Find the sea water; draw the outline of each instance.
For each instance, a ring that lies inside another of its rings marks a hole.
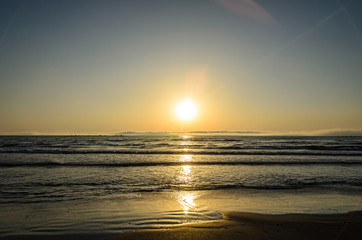
[[[167,225],[221,219],[221,213],[225,211],[243,211],[263,213],[339,213],[362,209],[362,137],[273,137],[209,135],[172,135],[69,136],[0,136],[0,239],[13,239],[37,236],[87,235],[100,238],[134,228],[144,228],[163,227]]]

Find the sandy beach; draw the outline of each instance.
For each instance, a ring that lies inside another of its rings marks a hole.
[[[320,240],[327,239],[333,240],[342,239],[362,239],[362,211],[357,212],[351,212],[343,214],[331,214],[321,215],[315,214],[311,215],[307,214],[290,214],[274,215],[238,212],[227,212],[223,214],[223,220],[169,227],[162,229],[135,230],[127,232],[110,240],[155,239],[205,239],[209,240],[216,239],[242,239],[246,240],[265,239],[316,239]]]

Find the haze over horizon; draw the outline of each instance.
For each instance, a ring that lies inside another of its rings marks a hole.
[[[293,133],[323,135],[362,135],[362,38],[362,2],[358,0],[287,1],[283,0],[268,1],[264,0],[186,0],[182,1],[168,0],[82,1],[2,0],[0,7],[0,134],[21,134],[25,133],[54,134],[118,133],[128,131],[144,132],[239,131],[253,131],[257,134],[272,133]],[[196,117],[186,122],[179,119],[175,113],[175,105],[186,97],[191,98],[199,108]]]

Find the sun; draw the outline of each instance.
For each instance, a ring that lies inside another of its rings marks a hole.
[[[194,118],[196,115],[198,111],[197,107],[191,98],[185,98],[185,99],[178,103],[175,110],[176,114],[180,120],[184,121],[188,121]]]

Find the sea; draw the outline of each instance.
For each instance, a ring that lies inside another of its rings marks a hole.
[[[260,136],[182,134],[125,134],[123,135],[89,136],[0,136],[0,239],[101,239],[120,234],[125,231],[142,228],[164,228],[171,225],[215,220],[222,219],[222,212],[237,211],[274,214],[287,213],[343,213],[362,209],[362,137]]]

